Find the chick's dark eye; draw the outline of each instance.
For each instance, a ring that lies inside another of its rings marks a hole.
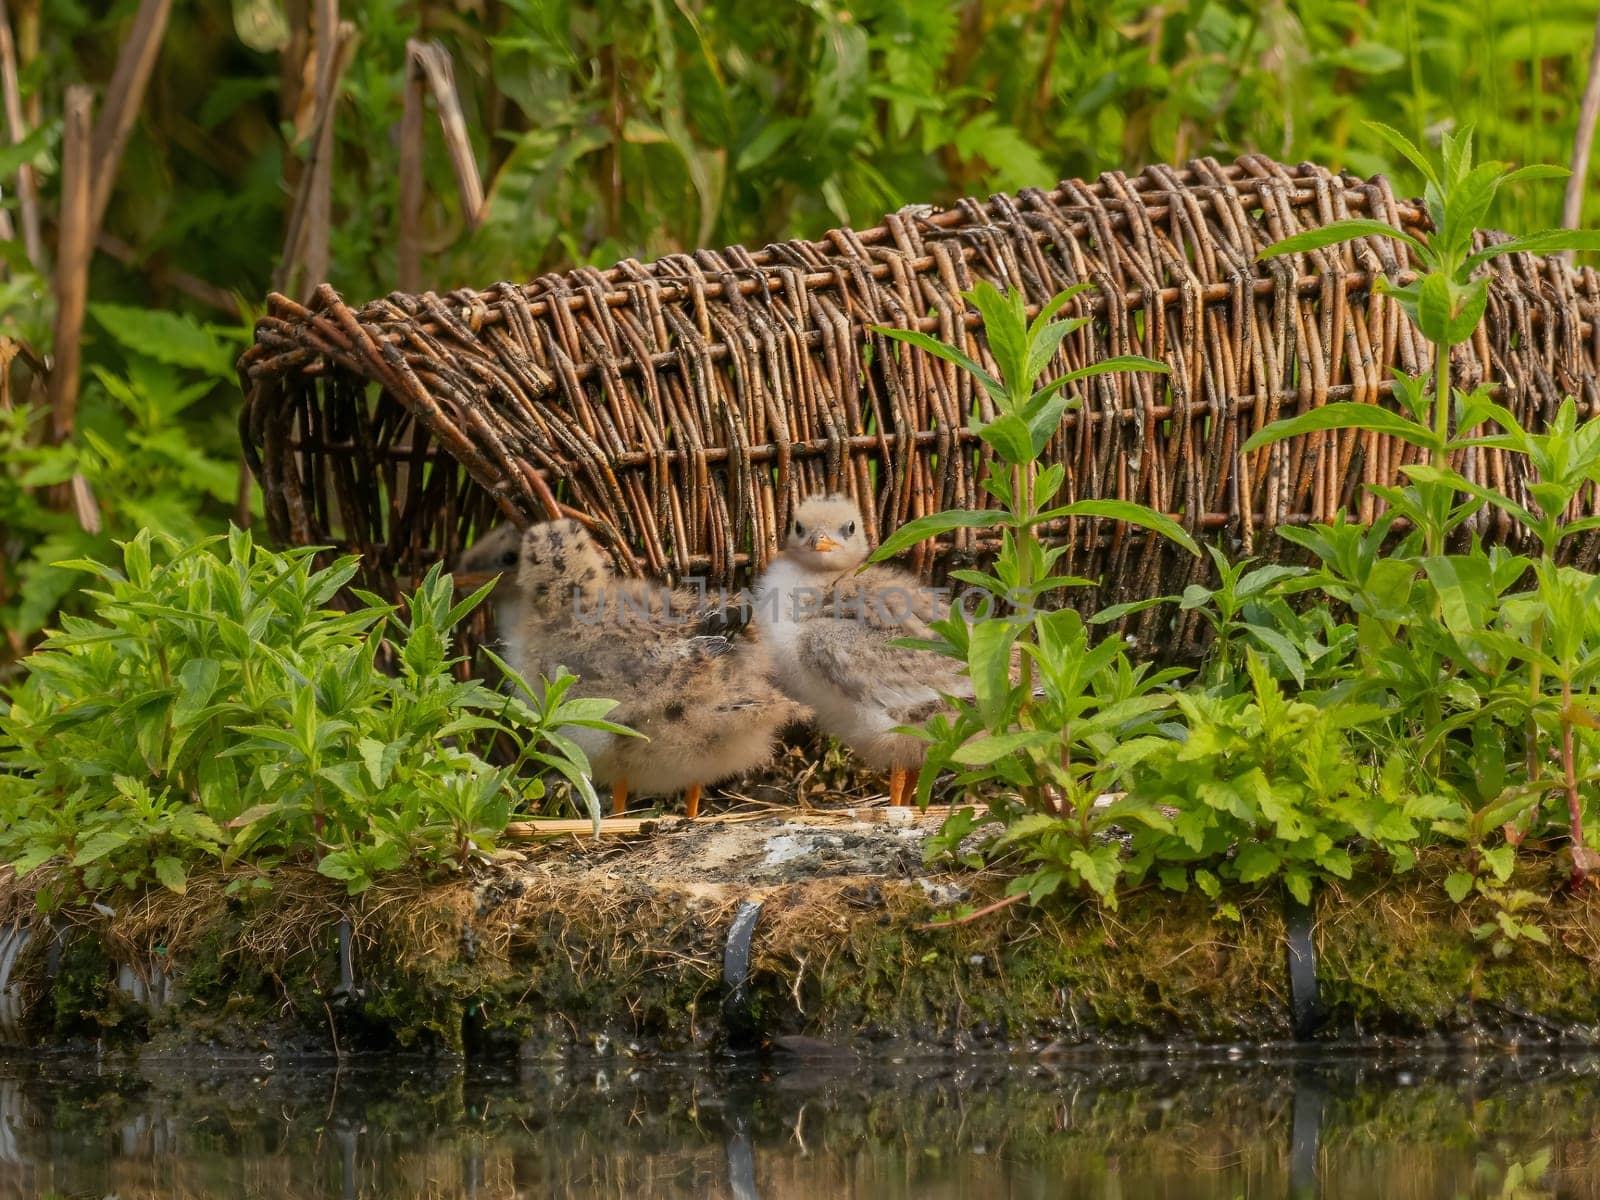
[[[805,533],[805,529],[799,522],[795,522],[793,528],[795,535],[804,537]]]
[[[518,560],[518,555],[516,551],[512,550],[506,550],[500,557],[499,562],[502,567],[510,567],[515,566]]]
[[[844,537],[848,538],[854,535],[856,527],[855,522],[851,521],[846,523],[842,528],[842,533]]]

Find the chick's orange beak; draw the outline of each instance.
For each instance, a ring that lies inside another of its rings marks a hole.
[[[809,540],[810,548],[817,552],[828,552],[839,548],[840,544],[829,537],[824,533],[819,531],[813,534]]]

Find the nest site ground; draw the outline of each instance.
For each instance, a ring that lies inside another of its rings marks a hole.
[[[868,780],[843,789],[814,777],[790,785],[844,807],[778,809],[764,781],[707,819],[647,818],[628,836],[550,838],[516,845],[495,862],[436,880],[389,877],[356,898],[304,866],[276,868],[268,890],[230,893],[221,873],[196,877],[183,897],[158,890],[118,911],[93,906],[40,917],[34,899],[48,877],[6,878],[0,924],[27,923],[35,934],[11,970],[24,1016],[6,1040],[43,1048],[93,1039],[150,1053],[313,1054],[402,1049],[475,1055],[704,1052],[755,1044],[829,1055],[899,1048],[1027,1047],[1032,1054],[1072,1054],[1114,1047],[1292,1040],[1283,902],[1274,888],[1243,896],[1231,921],[1205,896],[1136,888],[1115,911],[1088,902],[1014,906],[967,923],[939,923],[1004,897],[1003,874],[924,862],[924,841],[938,829],[937,813],[891,818]],[[1600,896],[1556,895],[1538,916],[1552,944],[1520,943],[1498,957],[1472,931],[1483,915],[1448,901],[1441,883],[1448,864],[1429,860],[1402,876],[1374,867],[1316,897],[1314,933],[1323,1039],[1600,1043]],[[759,902],[744,988],[730,999],[728,937],[741,906]],[[1520,881],[1548,895],[1553,880]]]

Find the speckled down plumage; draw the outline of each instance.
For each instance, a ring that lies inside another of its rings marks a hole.
[[[579,677],[571,694],[618,700],[609,719],[645,735],[649,740],[578,728],[563,730],[589,755],[594,781],[607,785],[624,779],[631,795],[661,796],[743,774],[769,761],[780,729],[809,715],[774,684],[771,652],[754,630],[724,621],[719,611],[708,611],[699,592],[616,576],[601,547],[577,521],[561,520],[532,526],[521,538],[515,577],[498,612],[515,622],[515,630],[502,635],[509,663],[530,680],[552,676],[562,667]]]

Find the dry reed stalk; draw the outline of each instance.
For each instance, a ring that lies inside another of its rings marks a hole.
[[[397,284],[402,291],[417,291],[422,287],[420,222],[424,196],[424,95],[425,73],[419,59],[422,43],[412,39],[406,43],[406,67],[399,151],[399,182],[397,244]]]
[[[141,105],[159,51],[173,0],[143,0],[127,39],[122,45],[93,136],[93,161],[96,167],[90,217],[90,231],[98,230],[113,191],[119,162]]]
[[[1597,12],[1595,34],[1589,63],[1588,76],[1583,94],[1575,132],[1571,174],[1567,181],[1564,194],[1562,223],[1564,228],[1579,229],[1582,214],[1583,200],[1588,181],[1589,163],[1597,121],[1600,117],[1600,12]],[[1571,262],[1574,255],[1569,251],[1564,253],[1565,260]]]
[[[21,103],[17,56],[10,18],[3,0],[0,0],[0,101],[3,105],[10,139],[13,144],[20,143],[29,131]],[[42,275],[48,267],[41,223],[37,176],[31,164],[23,164],[18,168],[17,191],[19,212],[25,252],[33,269]]]
[[[93,89],[76,84],[67,90],[64,107],[61,199],[55,279],[56,311],[54,331],[54,362],[48,385],[51,438],[57,443],[67,440],[74,429],[78,396],[81,349],[81,331],[85,311],[89,264],[93,240],[92,197],[92,131]]]
[[[340,23],[325,47],[319,36],[313,128],[310,155],[302,167],[279,264],[274,273],[274,287],[278,290],[294,290],[309,296],[324,282],[328,264],[334,120],[339,86],[357,35],[354,24],[348,22]],[[326,0],[319,0],[319,19],[325,17],[324,7],[337,8]]]
[[[310,179],[304,236],[303,262],[305,273],[303,284],[308,289],[326,280],[330,262],[331,206],[335,124],[332,114],[337,99],[334,92],[343,38],[340,28],[338,0],[315,0],[317,49],[315,94],[317,98],[319,118],[309,173]]]

